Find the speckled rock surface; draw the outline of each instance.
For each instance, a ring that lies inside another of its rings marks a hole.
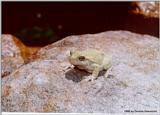
[[[24,64],[24,60],[22,56],[21,57],[21,52],[18,46],[17,47],[16,41],[17,41],[19,40],[15,37],[11,35],[7,34],[3,34],[1,37],[2,46],[1,49],[2,47],[1,58],[2,58],[1,63],[2,70],[1,74],[3,78],[4,77],[8,75],[13,71],[18,68],[22,65]]]
[[[141,35],[125,31],[110,31],[97,34],[90,34],[75,36],[71,36],[67,37],[62,40],[41,49],[37,55],[37,59],[23,66],[8,76],[2,79],[2,111],[13,112],[11,111],[26,112],[95,112],[104,113],[102,112],[111,113],[122,113],[127,110],[140,111],[150,110],[160,112],[160,45],[159,39],[148,35]],[[113,63],[112,70],[108,78],[103,77],[103,71],[97,80],[90,82],[85,81],[84,77],[89,75],[88,73],[75,69],[68,61],[69,50],[73,48],[81,49],[94,48],[107,53],[108,52],[112,53],[113,57]]]
[[[140,14],[144,15],[145,16],[150,17],[159,18],[159,8],[160,4],[159,1],[147,1],[149,2],[143,1],[136,1],[138,2],[133,2],[133,6],[134,4],[136,6],[133,12],[137,14],[137,13]]]

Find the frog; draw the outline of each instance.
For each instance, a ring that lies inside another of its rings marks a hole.
[[[89,76],[87,76],[86,80],[89,81],[93,81],[97,79],[100,72],[101,71],[106,71],[104,75],[107,78],[112,68],[112,55],[110,53],[106,53],[108,54],[101,52],[103,51],[99,51],[94,49],[88,49],[86,50],[70,50],[69,61],[71,64],[81,70],[83,70],[89,73],[91,73],[91,75]]]

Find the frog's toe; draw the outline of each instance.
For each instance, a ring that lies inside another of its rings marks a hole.
[[[85,76],[85,81],[88,81],[86,82],[91,81],[92,82],[96,80],[97,78],[93,76],[87,76],[86,78]]]

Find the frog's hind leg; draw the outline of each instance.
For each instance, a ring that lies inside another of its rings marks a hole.
[[[104,76],[106,77],[104,78],[108,78],[108,77],[112,70],[112,67],[110,67],[110,68],[106,70],[106,72]]]

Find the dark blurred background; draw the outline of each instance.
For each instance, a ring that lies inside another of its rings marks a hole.
[[[2,2],[2,34],[12,34],[19,38],[25,44],[29,46],[43,46],[54,42],[67,36],[72,35],[88,34],[97,33],[109,30],[127,30],[138,33],[143,34],[147,34],[152,35],[158,37],[159,35],[159,22],[158,18],[146,18],[141,15],[136,15],[129,12],[131,7],[131,2]]]

